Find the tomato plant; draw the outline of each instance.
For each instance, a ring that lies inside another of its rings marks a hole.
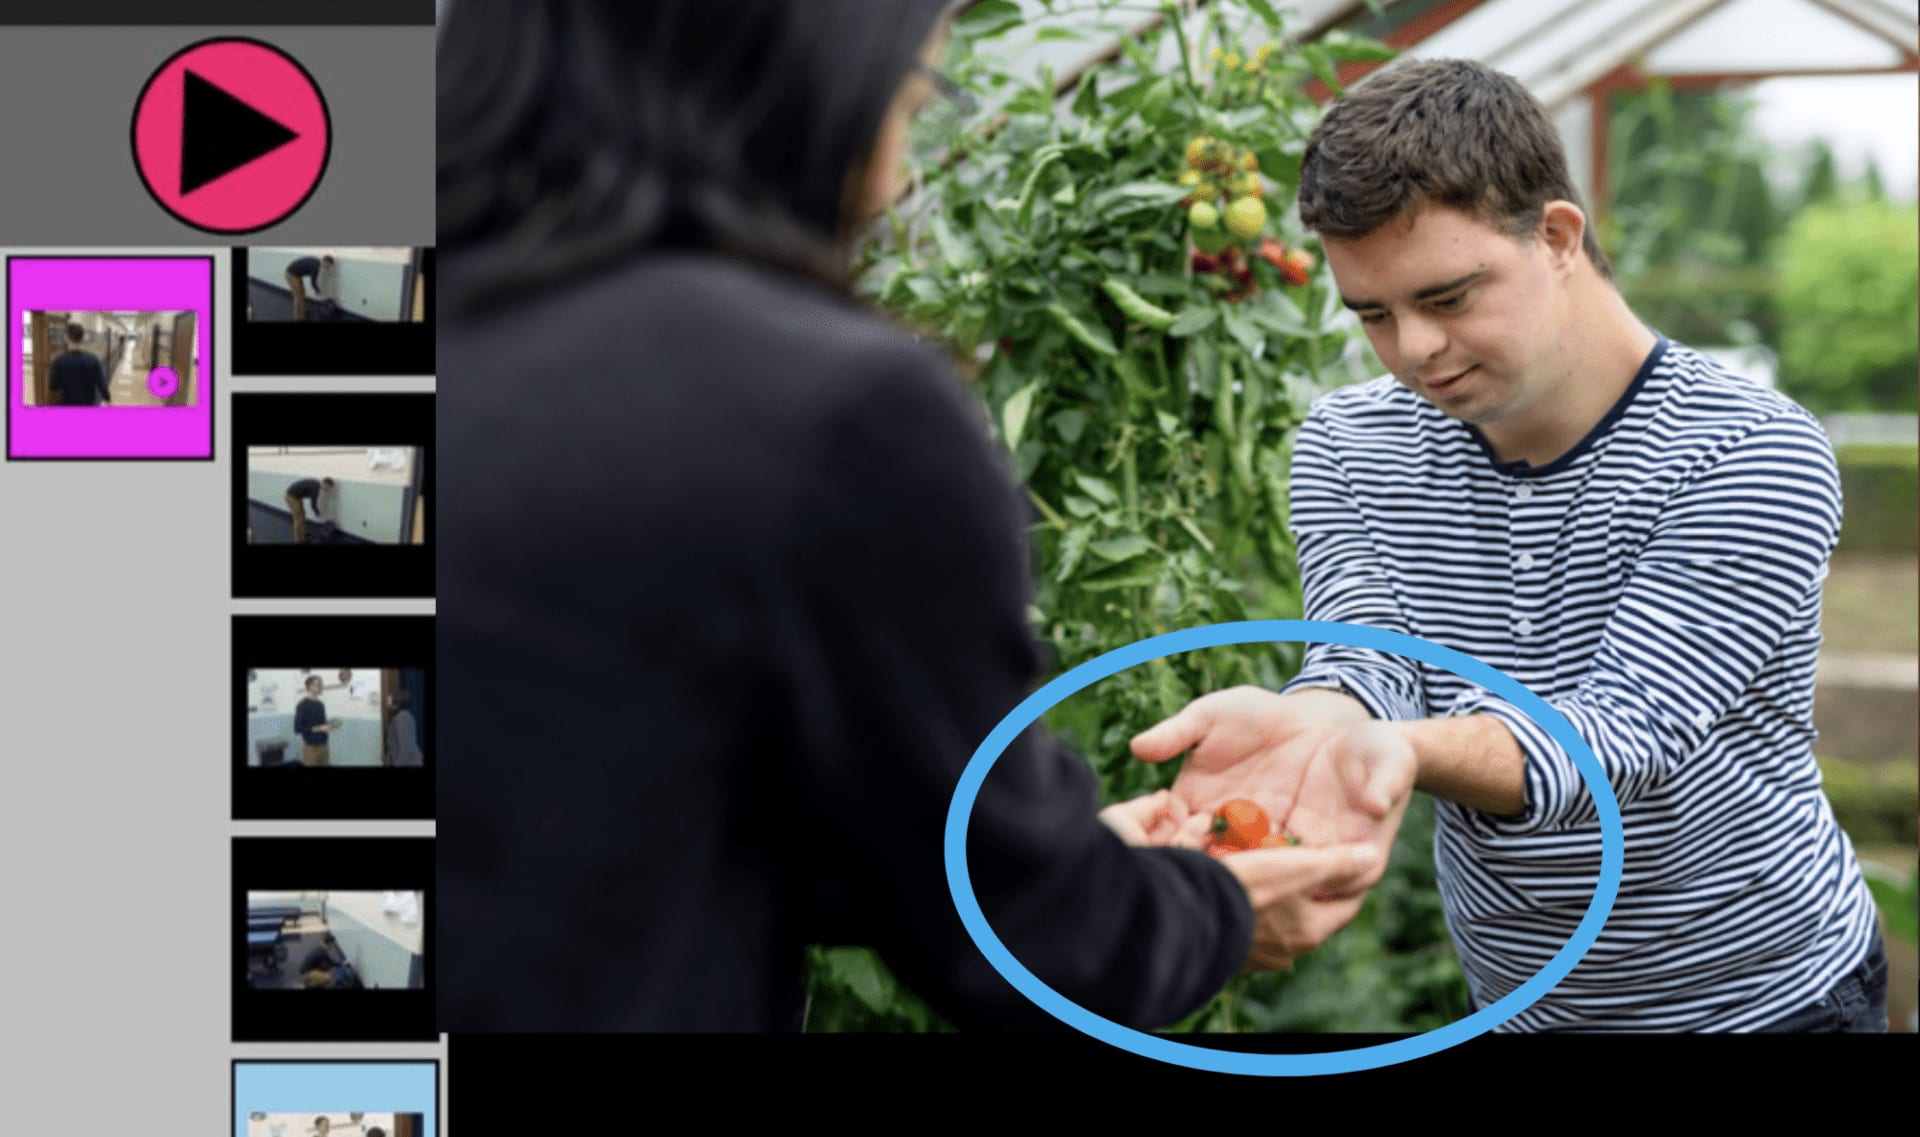
[[[1195,18],[1163,21],[1133,38],[1139,6],[1096,0],[1121,50],[1060,96],[1048,68],[1031,77],[1010,72],[993,48],[1021,19],[1017,5],[989,0],[962,17],[945,68],[987,108],[977,121],[922,126],[914,141],[920,187],[880,225],[860,264],[865,295],[958,354],[1033,504],[1038,567],[1032,620],[1057,675],[1107,652],[1161,633],[1220,622],[1301,617],[1299,575],[1289,533],[1287,478],[1293,437],[1316,393],[1379,373],[1291,210],[1302,153],[1322,110],[1304,91],[1310,78],[1332,79],[1334,62],[1389,56],[1380,46],[1340,35],[1301,45],[1264,0],[1214,0]],[[1127,740],[1204,693],[1242,682],[1277,688],[1297,671],[1304,644],[1274,643],[1206,649],[1128,669],[1055,706],[1045,721],[1099,771],[1109,803],[1167,786],[1178,768],[1134,760]],[[807,1029],[943,1030],[870,956],[815,955]],[[1291,1029],[1281,984],[1304,990],[1320,966],[1305,958],[1291,974],[1242,978],[1180,1029]],[[1431,871],[1431,848],[1404,842],[1388,878]],[[1333,1029],[1420,1029],[1395,1010],[1387,1018]],[[1436,897],[1422,937],[1445,947]],[[1380,944],[1365,912],[1349,938]],[[1046,14],[1039,34],[1078,34]],[[1439,983],[1464,1008],[1456,970]],[[1343,957],[1330,945],[1315,955],[1337,969]],[[1249,1015],[1246,997],[1269,1009]]]

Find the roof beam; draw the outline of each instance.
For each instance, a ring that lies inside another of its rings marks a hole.
[[[1627,21],[1614,41],[1584,45],[1569,58],[1563,58],[1554,70],[1542,75],[1517,77],[1534,89],[1538,98],[1550,110],[1556,109],[1568,99],[1577,95],[1619,66],[1724,4],[1728,0],[1674,0],[1658,6],[1652,13],[1637,12]]]
[[[1920,56],[1920,24],[1909,24],[1881,6],[1864,0],[1808,0],[1891,43],[1911,57]]]

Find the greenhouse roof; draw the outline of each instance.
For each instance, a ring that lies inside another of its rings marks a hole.
[[[1635,75],[1718,82],[1792,75],[1910,71],[1920,67],[1920,0],[1385,0],[1377,5],[1355,0],[1273,0],[1291,36],[1310,41],[1337,27],[1384,42],[1411,58],[1455,57],[1480,60],[1516,76],[1550,107],[1557,107],[1630,66]],[[1032,74],[1050,66],[1064,91],[1084,67],[1110,56],[1119,34],[1134,34],[1159,18],[1147,4],[1131,4],[1107,11],[1086,0],[976,0],[975,8],[990,4],[1009,20],[1017,7],[1022,21],[991,49],[1014,72]],[[1343,67],[1341,79],[1349,82],[1367,72],[1369,64]],[[1205,0],[1182,0],[1196,26]]]
[[[1409,58],[1474,58],[1515,76],[1551,108],[1585,92],[1624,65],[1643,75],[1688,76],[1723,81],[1790,75],[1913,70],[1920,53],[1920,0],[1486,0],[1446,6],[1461,10],[1456,18],[1402,51]],[[1401,5],[1388,5],[1389,20]]]

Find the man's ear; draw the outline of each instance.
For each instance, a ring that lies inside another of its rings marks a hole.
[[[1544,205],[1539,228],[1539,238],[1545,246],[1553,266],[1558,270],[1570,269],[1582,252],[1587,220],[1582,210],[1574,203],[1562,200],[1553,200]]]

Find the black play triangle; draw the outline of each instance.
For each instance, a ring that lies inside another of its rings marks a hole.
[[[299,135],[191,71],[186,71],[182,115],[180,195],[184,196],[294,141]]]

